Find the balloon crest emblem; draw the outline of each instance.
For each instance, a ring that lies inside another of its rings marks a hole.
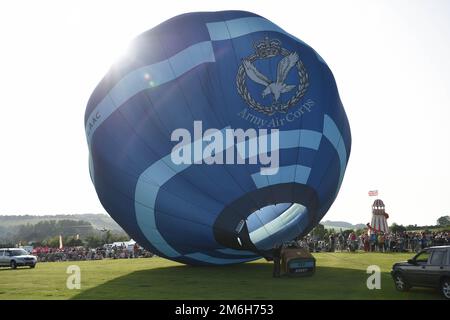
[[[297,104],[305,94],[309,86],[308,74],[306,69],[297,52],[292,52],[282,47],[281,41],[277,39],[269,39],[267,36],[264,40],[254,43],[255,53],[244,58],[237,72],[236,81],[237,91],[247,104],[253,109],[267,115],[272,115],[277,112],[286,113],[288,109]],[[260,60],[270,64],[270,59],[278,56],[282,57],[277,66],[277,70],[276,79],[270,79],[268,75],[263,74],[255,65],[255,61]],[[272,96],[272,103],[263,105],[254,98],[258,95],[252,95],[248,89],[246,82],[247,78],[257,84],[262,85],[261,95],[263,99],[267,96]],[[298,77],[298,83],[286,83],[288,74],[295,66]],[[287,102],[281,102],[282,95],[286,94],[295,92]]]

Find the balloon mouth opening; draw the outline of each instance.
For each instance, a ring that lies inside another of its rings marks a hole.
[[[304,235],[309,232],[317,221],[318,198],[316,193],[313,189],[306,185],[295,183],[287,183],[273,185],[257,189],[245,194],[226,206],[217,217],[213,227],[215,239],[222,246],[234,249],[254,252],[264,257],[271,256],[272,249],[277,245]]]
[[[268,205],[251,213],[245,221],[247,228],[248,235],[252,244],[260,251],[264,251],[271,250],[275,245],[279,245],[287,241],[293,240],[301,234],[303,230],[299,226],[302,216],[308,213],[308,209],[301,204],[295,203],[281,203],[277,204]]]

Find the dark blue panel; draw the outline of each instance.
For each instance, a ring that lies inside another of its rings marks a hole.
[[[184,254],[206,250],[210,250],[218,247],[218,245],[215,241],[211,226],[201,224],[165,214],[158,213],[157,218],[157,222],[158,228],[169,244],[176,248]]]

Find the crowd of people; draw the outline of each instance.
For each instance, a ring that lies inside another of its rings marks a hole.
[[[409,232],[387,233],[380,232],[368,234],[364,233],[358,236],[352,231],[347,237],[343,233],[331,234],[323,239],[313,236],[308,236],[301,240],[303,246],[307,246],[311,252],[316,252],[325,251],[329,252],[340,251],[349,251],[353,252],[357,250],[361,250],[367,252],[417,252],[427,247],[445,245],[450,245],[450,232]]]
[[[52,248],[44,247],[38,247],[33,249],[32,254],[37,256],[39,262],[71,261],[96,260],[100,260],[108,258],[113,259],[145,258],[152,257],[152,253],[135,244],[133,247],[128,247],[124,245],[105,246],[96,248],[76,247]]]
[[[426,247],[444,245],[450,245],[450,232],[405,232],[391,233],[373,232],[369,234],[365,233],[358,235],[354,232],[346,233],[342,232],[336,234],[332,233],[322,238],[313,235],[309,235],[297,241],[301,247],[307,247],[310,252],[323,252],[348,251],[353,252],[358,250],[368,252],[418,252]],[[37,257],[39,262],[72,261],[115,259],[148,258],[155,255],[136,244],[134,246],[118,245],[106,245],[96,248],[87,248],[82,246],[76,247],[53,248],[45,247],[37,247],[33,249],[31,253]]]

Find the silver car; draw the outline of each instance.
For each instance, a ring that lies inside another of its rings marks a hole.
[[[37,262],[37,258],[29,253],[23,249],[17,248],[0,248],[0,267],[9,267],[15,270],[19,266],[29,266],[30,268],[34,268]]]

